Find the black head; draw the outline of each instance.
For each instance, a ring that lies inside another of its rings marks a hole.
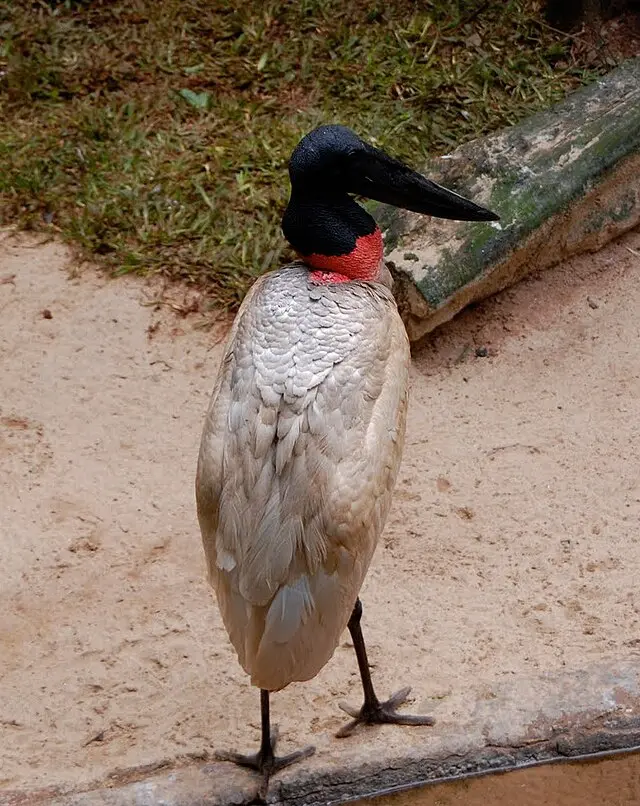
[[[323,189],[335,192],[346,192],[345,182],[347,170],[355,155],[366,150],[367,146],[355,133],[345,126],[339,125],[325,125],[317,128],[302,138],[292,153],[289,163],[289,174],[293,188],[303,190],[307,188],[317,191]]]
[[[498,220],[497,215],[413,171],[401,162],[362,141],[353,131],[343,125],[325,125],[317,128],[304,137],[294,150],[289,163],[289,170],[293,193],[308,196],[336,196],[352,193],[415,212],[454,220],[487,221]]]

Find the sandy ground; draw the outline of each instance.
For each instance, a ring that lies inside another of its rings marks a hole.
[[[237,665],[204,579],[204,565],[194,511],[193,480],[201,424],[220,354],[219,329],[204,329],[202,315],[178,316],[170,308],[149,306],[155,289],[131,277],[110,281],[89,269],[77,273],[65,249],[53,243],[37,246],[6,239],[0,244],[0,784],[5,789],[87,782],[122,768],[187,757],[206,758],[216,747],[252,748],[258,739],[258,697]],[[596,255],[574,260],[462,314],[415,349],[407,446],[392,514],[364,588],[365,628],[379,694],[413,683],[413,709],[434,714],[436,728],[375,728],[340,742],[332,734],[345,721],[336,701],[361,701],[355,659],[346,640],[316,680],[292,686],[273,698],[274,719],[280,724],[284,750],[314,741],[319,753],[309,764],[356,751],[368,755],[418,742],[428,749],[444,726],[464,725],[504,681],[640,655],[640,530],[640,259],[624,247],[640,250],[638,231]]]

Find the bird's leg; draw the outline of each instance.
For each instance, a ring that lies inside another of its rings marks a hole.
[[[227,751],[216,753],[216,759],[223,761],[230,761],[234,763],[260,772],[264,778],[265,793],[270,776],[288,766],[312,755],[315,751],[315,747],[310,746],[282,757],[275,757],[275,749],[278,736],[276,727],[272,732],[270,724],[269,691],[261,688],[261,743],[259,751],[255,754],[246,755]]]
[[[381,703],[376,696],[372,682],[365,644],[360,624],[362,613],[362,605],[358,597],[348,624],[356,653],[364,694],[364,703],[359,710],[341,703],[340,708],[353,717],[353,720],[338,731],[336,736],[341,738],[350,735],[359,724],[381,724],[388,723],[406,725],[434,725],[433,717],[402,714],[397,713],[396,707],[406,701],[411,689],[407,687],[397,692],[388,700]]]

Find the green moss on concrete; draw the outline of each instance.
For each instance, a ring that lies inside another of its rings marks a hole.
[[[376,205],[375,216],[386,232],[386,249],[420,252],[418,241],[424,241],[430,255],[436,250],[440,256],[432,266],[400,259],[402,271],[414,277],[417,286],[431,307],[440,307],[462,287],[484,275],[511,254],[548,220],[569,209],[593,188],[598,186],[622,160],[640,151],[640,59],[634,59],[550,110],[504,132],[466,145],[445,161],[441,160],[427,167],[427,173],[443,184],[472,197],[490,180],[493,189],[483,203],[501,216],[500,228],[484,223],[458,223],[451,226],[451,241],[438,246],[429,242],[427,227],[416,236],[407,234],[408,215],[382,205]],[[608,221],[623,221],[633,216],[637,205],[636,195],[631,191],[622,202],[590,219],[584,234],[606,227]]]

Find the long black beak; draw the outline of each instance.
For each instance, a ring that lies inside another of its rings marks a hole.
[[[497,221],[500,217],[492,212],[426,178],[379,150],[365,144],[365,149],[352,152],[349,157],[347,170],[344,180],[347,191],[370,199],[415,212],[447,219],[466,221]]]

